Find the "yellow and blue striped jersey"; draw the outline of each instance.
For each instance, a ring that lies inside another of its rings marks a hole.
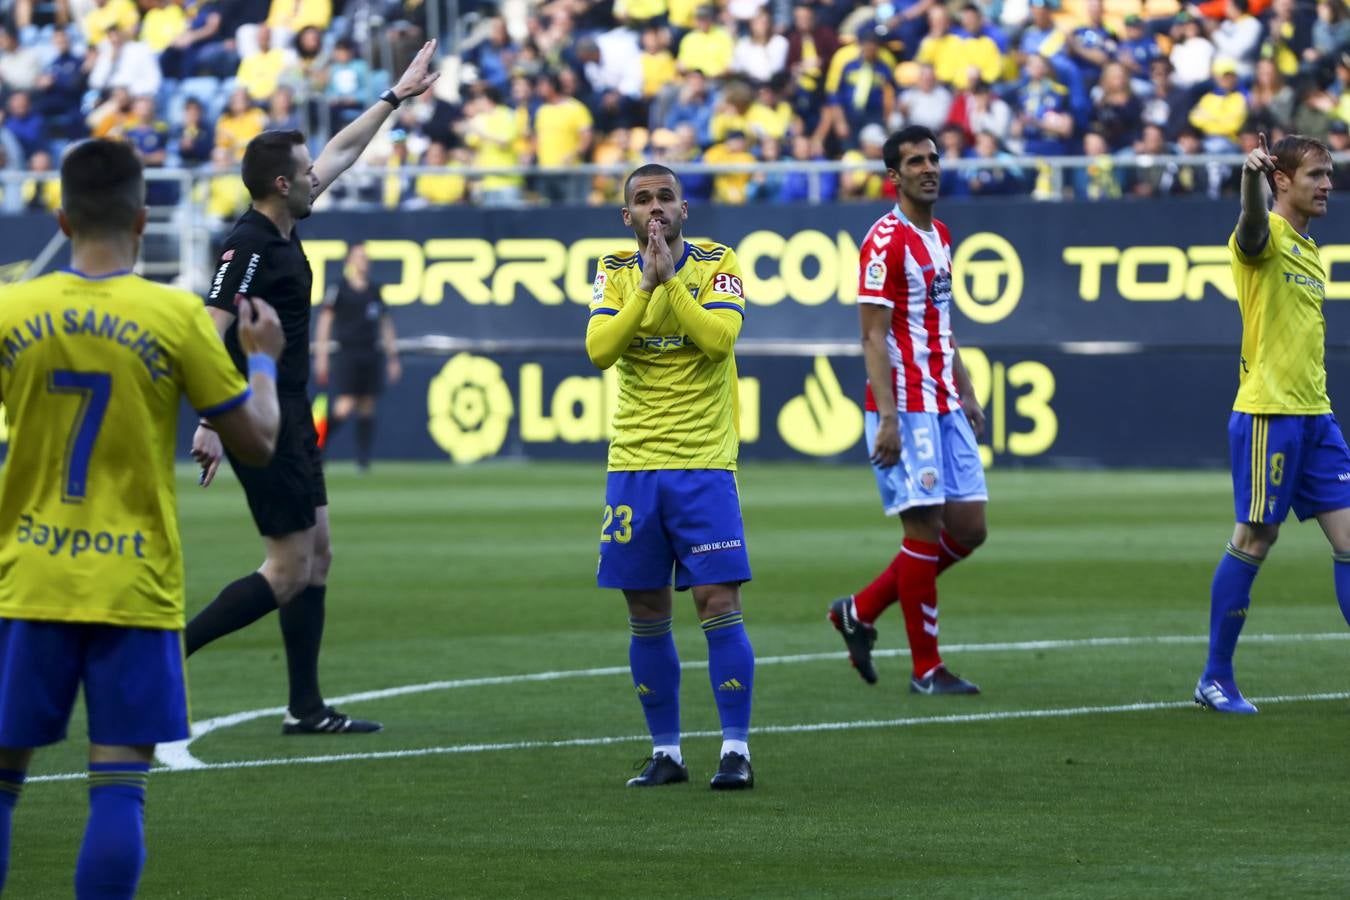
[[[609,471],[680,469],[735,469],[738,455],[738,387],[734,353],[716,361],[703,352],[683,328],[672,309],[665,285],[655,289],[638,331],[615,365],[618,377],[618,397],[608,461]],[[675,278],[704,310],[730,310],[743,318],[745,305],[740,266],[733,250],[719,243],[686,241],[684,255],[677,261]],[[601,258],[590,313],[591,318],[617,314],[637,291],[642,278],[640,254],[630,248]]]
[[[9,422],[9,444],[0,499],[0,617],[166,629],[183,628],[184,585],[173,470],[177,418],[181,394],[203,415],[215,415],[247,400],[249,388],[231,361],[199,297],[124,273],[94,279],[68,270],[0,289],[0,392]]]
[[[1239,386],[1233,410],[1253,414],[1318,415],[1332,412],[1327,390],[1324,351],[1326,325],[1322,310],[1327,276],[1315,241],[1300,233],[1284,218],[1271,212],[1267,242],[1255,256],[1248,256],[1238,247],[1235,232],[1229,240],[1232,267],[1243,324]]]

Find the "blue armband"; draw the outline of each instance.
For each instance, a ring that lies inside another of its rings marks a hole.
[[[270,356],[264,353],[253,353],[248,356],[247,360],[248,376],[250,380],[256,374],[265,374],[275,382],[277,377],[277,368],[275,360]]]

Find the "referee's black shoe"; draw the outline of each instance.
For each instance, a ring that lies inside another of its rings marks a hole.
[[[639,775],[628,780],[626,784],[630,787],[651,787],[688,781],[688,771],[685,766],[664,753],[656,753],[642,763],[644,767]]]
[[[754,775],[748,758],[734,751],[722,755],[718,771],[711,780],[710,787],[714,790],[731,790],[748,789],[754,787]]]
[[[293,717],[288,711],[283,720],[283,735],[310,734],[339,734],[374,733],[382,730],[382,724],[374,721],[356,719],[330,706],[326,706],[302,718]]]

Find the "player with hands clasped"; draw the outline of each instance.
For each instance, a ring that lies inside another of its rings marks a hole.
[[[1325,215],[1333,180],[1330,149],[1315,138],[1288,135],[1269,148],[1264,134],[1244,162],[1241,187],[1241,212],[1228,244],[1243,327],[1237,393],[1228,427],[1235,505],[1236,527],[1212,579],[1208,660],[1193,694],[1197,705],[1222,712],[1256,714],[1257,708],[1243,697],[1234,680],[1233,655],[1250,606],[1250,589],[1291,508],[1300,520],[1316,518],[1332,547],[1335,591],[1342,613],[1350,623],[1350,452],[1332,410],[1326,388],[1324,299],[1327,276],[1317,245],[1308,232],[1311,220]]]
[[[631,634],[629,656],[634,686],[652,735],[653,753],[629,786],[648,787],[688,781],[680,747],[680,664],[672,632],[672,570],[676,590],[690,590],[708,646],[709,673],[724,736],[718,770],[710,782],[713,789],[744,789],[754,786],[748,743],[755,658],[743,624],[739,586],[751,578],[735,476],[739,446],[737,426],[737,378],[733,350],[746,310],[739,264],[732,249],[716,242],[687,242],[681,234],[688,211],[676,173],[654,163],[637,168],[626,180],[623,220],[637,238],[639,252],[625,250],[603,257],[596,277],[586,337],[587,354],[599,369],[617,368],[618,400],[610,446],[597,578],[600,587],[622,589],[628,608]]]
[[[832,602],[827,617],[844,639],[852,663],[866,683],[878,681],[871,654],[877,635],[874,621],[897,599],[902,609],[913,662],[910,691],[923,694],[977,694],[980,688],[946,669],[938,650],[937,575],[966,557],[985,540],[987,489],[976,437],[984,427],[984,416],[952,334],[950,312],[952,296],[951,237],[945,225],[933,217],[941,174],[936,137],[924,126],[909,126],[890,136],[882,147],[886,174],[897,189],[898,205],[873,225],[861,247],[858,305],[868,383],[864,431],[885,514],[900,516],[903,533],[902,547],[886,569],[863,590]]]

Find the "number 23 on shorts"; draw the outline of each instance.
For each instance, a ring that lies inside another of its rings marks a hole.
[[[633,509],[627,505],[607,506],[603,509],[601,534],[600,539],[602,543],[613,542],[626,545],[632,538],[632,527]]]

